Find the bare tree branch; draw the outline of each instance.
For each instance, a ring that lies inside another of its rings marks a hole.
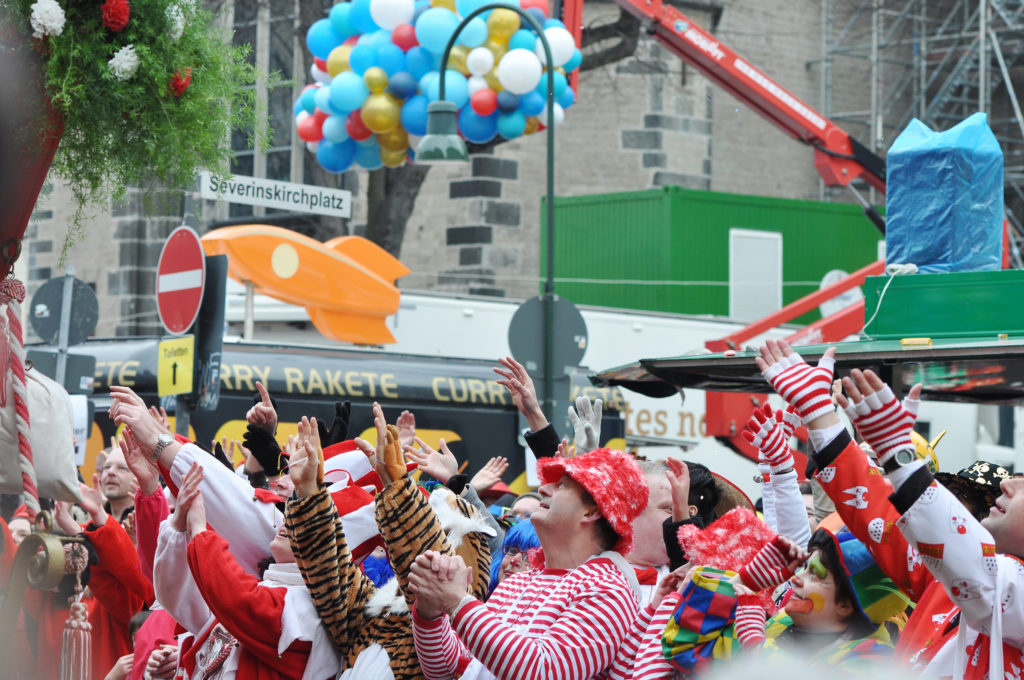
[[[626,58],[634,54],[639,40],[641,22],[621,7],[616,21],[595,26],[584,28],[581,37],[581,49],[600,43],[617,39],[618,41],[610,46],[593,52],[585,53],[580,68],[581,72],[595,69]]]

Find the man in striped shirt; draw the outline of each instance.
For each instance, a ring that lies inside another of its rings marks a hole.
[[[621,451],[599,449],[574,458],[550,458],[539,461],[541,505],[531,518],[541,543],[536,569],[510,576],[502,581],[485,605],[466,593],[469,571],[460,558],[430,553],[419,556],[411,571],[410,584],[417,597],[413,610],[413,637],[425,678],[432,680],[460,677],[466,679],[552,678],[558,680],[582,680],[607,677],[607,670],[638,611],[636,573],[622,557],[632,544],[632,522],[647,504],[648,492],[645,477],[631,457]]]

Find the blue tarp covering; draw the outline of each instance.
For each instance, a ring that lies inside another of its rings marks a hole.
[[[914,263],[921,272],[950,272],[1001,269],[1003,218],[1003,154],[995,137],[987,124],[987,114],[976,113],[949,130],[937,133],[915,118],[895,141],[887,155],[886,246],[886,263]]]

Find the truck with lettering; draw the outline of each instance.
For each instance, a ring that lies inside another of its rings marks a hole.
[[[222,438],[241,440],[246,427],[245,415],[256,392],[255,381],[262,381],[277,404],[279,418],[278,441],[283,442],[296,431],[296,421],[304,415],[325,419],[330,427],[336,400],[353,402],[349,436],[375,441],[370,405],[379,401],[390,423],[405,409],[415,414],[418,435],[435,449],[443,438],[469,471],[476,472],[491,456],[505,456],[511,464],[503,479],[515,491],[527,490],[526,458],[520,437],[520,417],[507,389],[495,382],[494,361],[450,358],[344,348],[225,341],[223,348],[219,374],[220,394],[215,410],[192,410],[188,436],[207,445]],[[110,401],[108,389],[112,384],[130,386],[151,405],[162,403],[157,394],[158,337],[90,340],[74,349],[96,357],[94,394],[95,414],[82,473],[88,479],[95,467],[97,453],[108,444],[115,427],[105,413]],[[602,428],[602,441],[623,448],[624,424],[619,413],[625,408],[620,390],[593,387],[582,370],[572,378],[573,393],[603,399],[606,405]]]

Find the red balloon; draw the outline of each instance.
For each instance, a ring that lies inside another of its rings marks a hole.
[[[325,72],[327,71],[327,65],[326,61],[317,57],[314,57],[314,62],[317,68]]]
[[[342,44],[345,45],[356,46],[359,37],[357,34],[356,36],[352,36],[345,40]]]
[[[368,139],[373,133],[362,121],[360,109],[350,113],[346,121],[346,130],[351,138],[357,141],[362,141]]]
[[[396,27],[392,32],[392,42],[399,47],[405,52],[418,45],[418,42],[415,35],[415,28],[410,24],[403,24]]]
[[[323,119],[319,119],[314,115],[309,115],[297,123],[297,134],[303,141],[310,142],[316,142],[322,139],[322,129]]]
[[[315,108],[315,112],[311,116],[318,120],[319,124],[322,126],[323,123],[331,114],[325,112],[318,108]]]
[[[470,104],[474,112],[482,116],[487,116],[494,113],[498,105],[497,93],[488,88],[484,88],[475,92],[470,98]]]
[[[538,8],[543,12],[545,16],[549,16],[549,6],[547,0],[520,0],[520,5],[522,9],[527,10],[533,8]]]

